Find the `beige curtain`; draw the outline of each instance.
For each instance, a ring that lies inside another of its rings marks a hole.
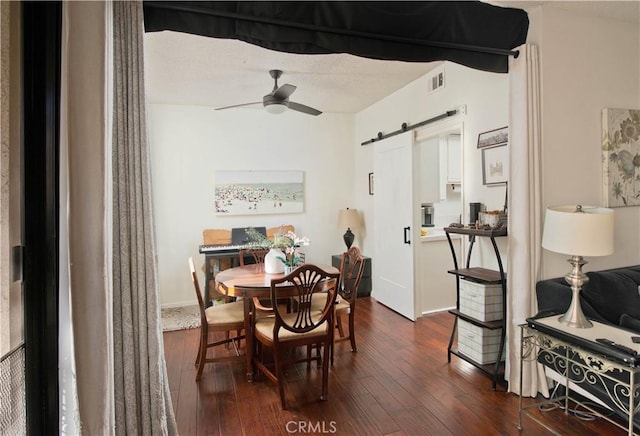
[[[149,146],[147,140],[143,61],[143,13],[141,1],[129,2],[113,2],[113,55],[114,59],[113,142],[112,158],[113,172],[113,308],[115,428],[117,434],[144,435],[177,434],[168,385],[161,330],[151,203]]]
[[[108,40],[110,32],[110,10],[105,2],[64,2],[63,7],[60,143],[60,323],[59,329],[60,365],[60,396],[61,434],[109,435],[113,430],[111,303],[108,281],[109,269],[108,265],[107,224],[106,151],[109,147],[108,98]]]
[[[114,434],[150,435],[177,434],[168,388],[160,324],[151,217],[148,147],[146,137],[142,59],[142,2],[64,2],[63,23],[61,89],[61,205],[60,209],[61,265],[60,275],[61,313],[60,338],[61,434],[109,435]]]
[[[509,383],[509,391],[528,396],[535,396],[539,391],[548,397],[548,388],[540,365],[535,362],[525,362],[522,373],[523,388],[520,393],[520,324],[537,312],[535,285],[540,275],[542,218],[541,201],[540,84],[537,48],[535,45],[526,44],[518,48],[520,54],[518,58],[511,58],[509,67],[510,85],[510,127],[509,131],[510,147],[509,218],[508,226],[509,240],[509,255],[507,265],[508,276],[507,285],[507,357],[506,377]]]

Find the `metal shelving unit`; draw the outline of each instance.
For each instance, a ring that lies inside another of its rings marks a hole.
[[[506,318],[506,278],[499,250],[496,243],[495,238],[507,235],[507,228],[493,229],[478,229],[467,227],[448,227],[444,229],[448,240],[455,268],[447,272],[456,276],[456,308],[449,311],[455,319],[448,347],[448,362],[450,362],[452,354],[472,364],[493,378],[492,387],[495,391],[498,381],[504,381],[504,365],[502,361],[502,357],[505,341],[506,330],[505,326]],[[465,279],[484,284],[500,284],[502,289],[502,318],[494,321],[483,321],[460,311],[460,279]],[[454,339],[458,331],[458,319],[460,319],[487,330],[500,330],[500,341],[497,359],[494,364],[483,364],[466,355],[453,347]],[[477,237],[489,238],[492,244],[498,264],[499,271],[483,268],[470,266],[472,251]],[[468,235],[470,240],[466,261],[465,268],[459,268],[455,249],[451,239],[450,234]]]

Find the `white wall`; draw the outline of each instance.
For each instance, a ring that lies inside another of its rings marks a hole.
[[[543,207],[558,204],[579,204],[603,205],[601,139],[602,133],[601,113],[603,108],[619,108],[640,109],[640,28],[637,23],[577,14],[545,5],[530,16],[532,23],[531,41],[538,44],[541,56],[542,96],[542,143]],[[584,270],[596,270],[640,263],[640,207],[616,207],[615,254],[600,258],[589,258]],[[569,271],[566,256],[543,251],[543,274],[546,278],[564,275]]]
[[[372,145],[360,146],[362,141],[399,129],[404,121],[410,125],[466,104],[463,138],[464,173],[463,177],[464,203],[463,219],[468,219],[468,203],[480,201],[490,209],[502,208],[505,188],[482,186],[481,153],[476,147],[477,135],[481,132],[508,125],[508,75],[476,71],[446,61],[435,68],[445,68],[446,88],[427,94],[428,74],[352,117],[332,114],[310,117],[290,113],[275,117],[258,110],[214,112],[211,108],[159,105],[150,105],[149,118],[161,303],[165,305],[193,302],[194,298],[185,265],[187,256],[201,257],[197,251],[204,228],[227,228],[251,225],[275,226],[286,223],[295,224],[299,234],[311,237],[312,244],[307,251],[311,261],[329,262],[329,255],[342,251],[341,230],[336,228],[336,210],[347,206],[356,207],[363,212],[366,227],[358,232],[356,242],[366,255],[372,255],[371,229],[373,225],[373,196],[368,195],[368,173],[372,171]],[[640,108],[640,31],[636,24],[568,12],[545,5],[530,13],[529,41],[539,45],[542,83],[543,206],[562,203],[602,204],[601,150],[601,110],[607,107]],[[215,169],[305,170],[306,205],[304,214],[217,218],[213,212],[213,177]],[[616,254],[607,257],[590,259],[586,269],[592,270],[640,263],[640,207],[616,208]],[[552,277],[566,274],[564,256],[543,252],[543,276]],[[491,269],[494,255],[483,246],[474,260]],[[505,265],[506,241],[500,240]]]
[[[188,271],[187,256],[193,256],[197,263],[203,263],[203,256],[198,253],[203,229],[254,226],[274,227],[283,224],[294,224],[297,235],[310,237],[311,245],[304,249],[309,262],[331,264],[331,255],[344,251],[343,229],[337,229],[337,213],[340,208],[353,207],[353,115],[326,114],[316,117],[295,113],[272,115],[260,109],[242,109],[218,111],[205,107],[151,104],[149,108],[149,131],[152,165],[152,180],[160,297],[162,306],[193,304],[196,300]],[[304,170],[305,198],[304,213],[297,214],[219,217],[215,215],[213,206],[214,176],[216,170]]]
[[[455,120],[464,122],[463,141],[463,221],[468,220],[468,202],[482,202],[489,209],[502,209],[506,192],[504,186],[483,186],[482,178],[481,151],[477,149],[477,139],[479,133],[508,125],[508,101],[509,83],[507,74],[482,72],[449,62],[445,62],[432,71],[444,68],[445,74],[445,87],[432,93],[427,92],[430,73],[422,77],[356,115],[355,128],[355,193],[356,207],[363,210],[367,228],[372,229],[374,224],[373,209],[373,196],[369,196],[365,182],[368,174],[372,169],[373,148],[376,144],[361,146],[361,143],[376,136],[378,132],[389,133],[399,129],[402,123],[415,124],[466,104],[466,115],[455,116]],[[474,248],[474,261],[487,267],[493,267],[494,258],[493,251],[488,252],[483,244],[481,251]],[[364,251],[373,248],[372,232],[368,232],[363,244]],[[499,244],[505,258],[506,254],[506,239]],[[439,122],[445,124],[455,121],[451,119]],[[373,264],[375,269],[375,258]]]

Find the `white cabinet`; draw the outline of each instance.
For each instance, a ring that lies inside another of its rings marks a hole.
[[[440,201],[446,200],[447,185],[452,184],[458,185],[461,183],[462,161],[461,143],[459,134],[450,134],[445,136],[441,136],[439,140],[439,158],[440,178],[439,183]]]
[[[461,150],[460,135],[455,134],[447,135],[447,184],[461,184]]]

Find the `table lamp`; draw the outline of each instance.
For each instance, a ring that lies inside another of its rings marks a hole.
[[[355,235],[352,233],[351,228],[356,228],[360,226],[360,221],[357,209],[351,209],[347,208],[339,211],[338,218],[338,226],[341,228],[347,228],[343,238],[348,250],[353,243]]]
[[[542,247],[550,251],[570,255],[571,257],[568,261],[572,266],[572,271],[565,276],[566,281],[572,288],[572,300],[568,311],[559,318],[559,322],[568,326],[578,328],[588,328],[594,326],[583,314],[579,298],[581,288],[588,283],[588,278],[582,271],[582,266],[587,263],[582,256],[605,256],[613,253],[614,237],[614,215],[612,209],[593,206],[552,206],[547,208],[546,212],[542,242]]]

